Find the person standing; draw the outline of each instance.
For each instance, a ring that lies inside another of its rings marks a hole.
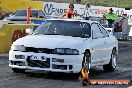
[[[126,39],[127,41],[128,37],[128,32],[129,34],[128,28],[129,30],[128,25],[128,18],[127,14],[122,14],[122,31],[123,39]]]
[[[61,18],[65,16],[67,17],[65,18],[73,18],[75,16],[83,16],[81,15],[80,15],[76,13],[75,13],[74,9],[74,5],[72,4],[70,4],[68,9],[67,9],[66,13],[63,14]]]
[[[88,2],[85,4],[84,15],[85,20],[89,20],[90,16],[90,4]]]
[[[103,16],[108,22],[108,26],[109,28],[113,28],[114,22],[118,17],[119,16],[115,13],[113,13],[113,9],[111,7],[109,10],[109,13],[104,14]]]

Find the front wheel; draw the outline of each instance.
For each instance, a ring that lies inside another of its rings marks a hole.
[[[117,64],[117,51],[114,49],[112,52],[111,56],[111,60],[110,60],[109,64],[104,65],[103,68],[105,71],[110,71],[114,72],[116,68]]]
[[[82,66],[85,70],[89,72],[91,65],[91,57],[90,52],[86,51],[84,54],[82,65]]]

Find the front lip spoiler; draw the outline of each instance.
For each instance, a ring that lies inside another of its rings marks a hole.
[[[24,66],[10,65],[8,66],[11,68],[15,68],[29,70],[40,71],[53,72],[67,73],[74,73],[74,71],[72,70],[62,70],[58,69],[44,68],[34,67]]]
[[[40,71],[44,72],[53,73],[75,73],[72,71],[63,72],[55,71],[51,71],[39,70],[28,69],[26,70],[33,71],[42,72]]]

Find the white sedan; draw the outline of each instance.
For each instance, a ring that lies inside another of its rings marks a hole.
[[[83,20],[63,19],[50,19],[40,25],[32,34],[17,40],[12,44],[11,49],[9,53],[9,67],[11,67],[14,72],[25,72],[25,70],[41,70],[50,72],[54,72],[75,73],[79,73],[84,65],[86,65],[89,69],[94,66],[103,66],[104,70],[114,71],[116,67],[116,63],[118,51],[118,42],[116,38],[112,35],[107,32],[104,27],[102,27],[100,23],[92,21]]]

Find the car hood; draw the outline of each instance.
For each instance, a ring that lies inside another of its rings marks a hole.
[[[23,45],[27,47],[43,48],[48,48],[52,49],[59,48],[72,48],[76,49],[80,47],[82,47],[80,46],[84,44],[82,43],[85,43],[86,38],[74,37],[68,36],[54,35],[30,35],[25,37],[24,37],[17,40],[12,44],[15,45]]]

